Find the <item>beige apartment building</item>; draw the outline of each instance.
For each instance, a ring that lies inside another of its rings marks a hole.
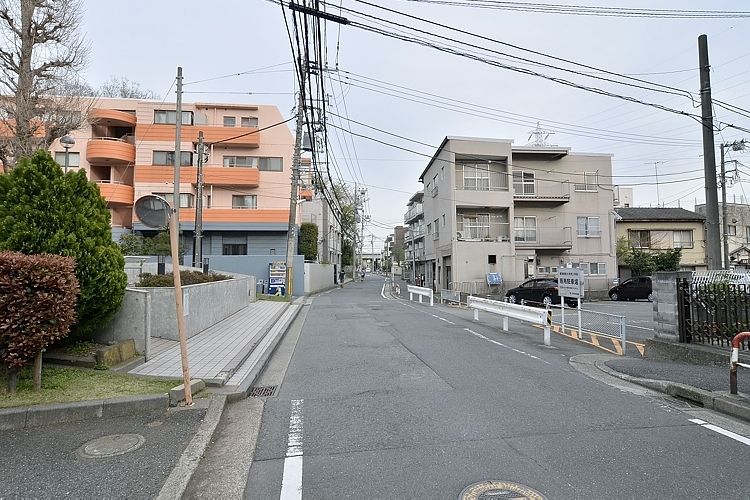
[[[294,139],[286,124],[265,129],[284,120],[276,106],[262,105],[201,103],[184,103],[182,113],[180,190],[180,225],[187,258],[192,254],[196,212],[197,162],[196,149],[199,131],[204,133],[207,155],[204,165],[203,214],[203,255],[285,255],[289,214],[290,180]],[[90,180],[96,182],[110,209],[114,240],[129,232],[150,233],[154,230],[140,223],[133,210],[134,201],[147,194],[159,194],[173,201],[176,105],[147,100],[99,98],[92,102],[86,127],[71,132],[76,144],[69,150],[69,164],[76,169],[85,169]],[[65,158],[65,149],[57,140],[50,149],[61,166]],[[312,202],[314,194],[308,186],[300,185],[299,196]],[[301,207],[296,220],[301,220]]]
[[[569,148],[542,146],[513,146],[511,140],[458,137],[446,137],[418,179],[424,184],[421,214],[417,217],[419,198],[413,196],[405,220],[412,227],[419,227],[418,217],[424,218],[424,258],[413,266],[424,269],[425,284],[433,283],[436,289],[446,288],[468,291],[486,282],[488,273],[500,273],[506,287],[514,286],[528,277],[555,276],[560,267],[577,267],[585,270],[587,291],[606,291],[616,274],[616,267],[611,154],[571,153]],[[411,242],[418,241],[417,233],[412,232]]]

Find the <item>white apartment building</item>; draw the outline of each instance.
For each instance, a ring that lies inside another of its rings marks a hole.
[[[447,288],[466,291],[474,284],[486,283],[487,273],[500,273],[507,288],[531,277],[554,276],[560,267],[579,267],[585,271],[588,291],[605,291],[617,273],[614,223],[611,154],[571,153],[569,148],[541,146],[513,147],[512,140],[459,137],[446,137],[418,179],[425,185],[421,207],[424,224],[424,258],[414,266],[424,268],[425,284],[433,283],[436,289]],[[412,197],[408,210],[418,211],[418,198]],[[411,227],[419,227],[418,219],[406,212]]]

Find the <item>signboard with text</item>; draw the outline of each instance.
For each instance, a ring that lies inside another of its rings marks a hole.
[[[584,298],[584,275],[582,270],[577,268],[562,268],[558,270],[558,292],[560,296],[572,298]]]

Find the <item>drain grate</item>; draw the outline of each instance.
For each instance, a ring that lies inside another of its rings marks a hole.
[[[249,393],[249,397],[254,397],[258,398],[263,397],[275,397],[278,387],[279,386],[264,386],[260,387],[253,387]]]

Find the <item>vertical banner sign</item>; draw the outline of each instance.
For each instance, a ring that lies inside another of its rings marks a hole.
[[[269,279],[268,294],[273,295],[284,295],[286,292],[286,263],[283,261],[275,261],[270,263],[269,264]]]

